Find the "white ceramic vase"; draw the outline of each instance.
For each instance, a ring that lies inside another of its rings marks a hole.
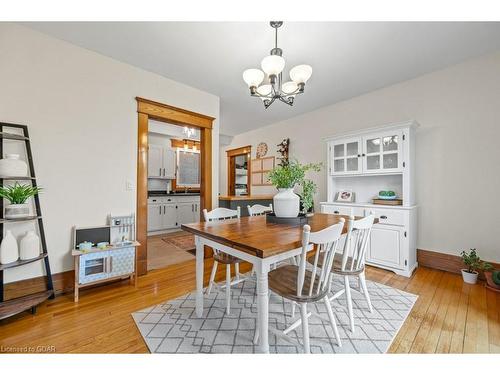
[[[10,219],[21,218],[29,216],[29,204],[25,203],[23,204],[11,204],[6,206],[5,209],[5,218]]]
[[[27,163],[19,159],[19,154],[7,154],[5,158],[0,160],[0,175],[4,176],[17,177],[23,177],[27,176],[28,172],[28,168]]]
[[[473,271],[472,273],[468,272],[467,269],[462,269],[461,272],[463,277],[463,281],[466,283],[471,284],[475,284],[477,283],[478,273],[477,271]]]
[[[286,189],[278,189],[278,193],[273,197],[273,206],[274,212],[277,217],[283,217],[288,218],[297,217],[299,213],[300,205],[300,199],[298,195],[294,193],[293,188]]]
[[[28,231],[25,236],[21,239],[20,244],[20,249],[19,251],[21,260],[27,260],[35,258],[40,255],[40,241],[38,235],[36,235],[34,231]]]
[[[0,245],[0,264],[6,264],[11,263],[18,260],[19,256],[17,241],[10,230],[7,230],[5,236],[2,241]]]

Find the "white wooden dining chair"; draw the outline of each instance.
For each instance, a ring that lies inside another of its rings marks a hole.
[[[269,272],[268,277],[270,290],[282,297],[300,306],[301,317],[291,325],[283,331],[277,331],[272,328],[269,329],[279,335],[285,335],[302,325],[303,341],[303,348],[305,353],[310,353],[309,331],[308,318],[313,315],[330,324],[339,347],[342,345],[334,314],[328,295],[332,274],[328,271],[332,265],[344,225],[345,220],[341,218],[339,223],[319,231],[311,233],[309,225],[304,225],[302,239],[302,251],[300,258],[299,265],[287,265]],[[308,311],[307,304],[323,302],[326,308],[328,319],[312,311]],[[312,245],[316,245],[314,250],[312,270],[306,269],[307,263],[306,259]],[[254,342],[258,342],[260,332],[256,331]],[[326,267],[317,267],[320,260]]]
[[[256,204],[252,206],[248,205],[247,208],[250,217],[251,216],[261,216],[273,211],[273,207],[271,203],[269,206],[259,205],[261,204]]]
[[[346,239],[344,246],[343,253],[336,256],[331,269],[332,274],[343,276],[344,288],[333,295],[329,300],[333,300],[345,294],[350,323],[351,332],[354,332],[354,318],[350,282],[350,278],[358,278],[359,292],[363,294],[366,300],[370,313],[373,312],[371,301],[366,283],[365,272],[365,256],[368,248],[370,236],[374,221],[375,216],[372,214],[356,221],[353,215],[348,222],[348,229]]]
[[[217,287],[223,289],[225,288],[226,298],[226,310],[227,314],[230,314],[230,302],[231,296],[230,287],[240,283],[245,280],[239,273],[239,263],[243,261],[238,258],[220,251],[213,247],[213,254],[214,261],[210,277],[209,284],[206,291],[207,296],[211,293],[212,287]],[[238,206],[236,210],[233,210],[225,208],[216,208],[209,212],[205,208],[203,211],[205,221],[210,222],[222,221],[230,219],[240,218],[240,207]],[[220,285],[214,282],[219,262],[226,265],[226,279],[225,284]],[[234,281],[231,277],[231,265],[234,264],[235,272]]]

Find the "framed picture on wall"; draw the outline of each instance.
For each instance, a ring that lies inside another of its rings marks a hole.
[[[351,191],[353,190],[342,190],[337,192],[335,201],[340,202],[354,202],[354,192]]]

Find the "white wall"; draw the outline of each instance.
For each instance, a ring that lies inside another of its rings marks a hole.
[[[137,126],[136,95],[219,118],[219,98],[215,96],[67,43],[18,25],[2,23],[0,27],[0,121],[27,124],[30,130],[36,171],[40,185],[45,188],[41,201],[51,266],[54,273],[72,269],[72,259],[69,252],[71,244],[71,229],[73,225],[86,226],[105,224],[107,214],[136,212],[136,191],[126,191],[126,180],[136,181]],[[40,275],[42,268],[38,263],[6,273],[6,282]],[[214,161],[219,157],[219,125],[216,119],[213,133]],[[215,201],[218,189],[218,165],[214,165],[213,191]]]
[[[500,53],[487,56],[466,62],[342,102],[275,124],[236,136],[230,145],[221,149],[221,170],[226,171],[225,150],[251,144],[255,155],[255,146],[262,141],[267,142],[273,152],[280,141],[287,136],[291,139],[291,157],[296,157],[302,162],[326,162],[326,147],[322,138],[344,132],[412,119],[417,120],[421,126],[417,132],[416,190],[419,207],[419,219],[418,248],[458,255],[461,250],[476,246],[482,258],[492,261],[500,261],[500,247],[495,233],[500,227],[500,119]],[[326,170],[314,178],[320,187],[316,202],[326,199]],[[225,194],[227,187],[226,175],[222,172],[220,182],[221,192]],[[273,188],[252,187],[252,193],[273,192]],[[294,104],[300,106],[300,96]],[[314,95],[313,91],[303,95]]]

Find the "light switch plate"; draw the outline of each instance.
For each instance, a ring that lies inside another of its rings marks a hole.
[[[134,189],[134,185],[133,181],[130,180],[126,180],[126,190],[129,191],[133,191]]]

